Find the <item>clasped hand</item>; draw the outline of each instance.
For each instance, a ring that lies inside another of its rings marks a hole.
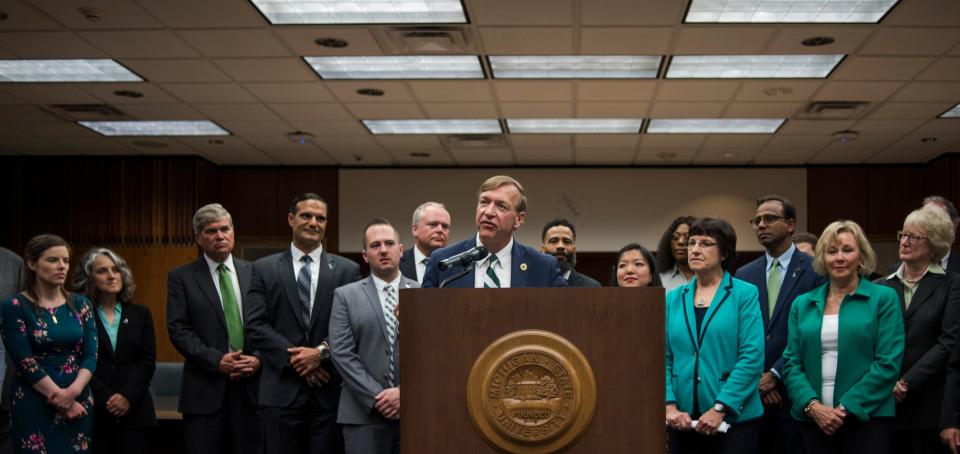
[[[308,384],[313,387],[321,387],[329,382],[330,378],[329,374],[321,365],[321,359],[317,348],[307,347],[294,347],[287,349],[290,354],[290,364],[298,374],[301,377],[307,380]]]
[[[254,374],[259,369],[260,365],[259,359],[252,355],[245,355],[240,352],[228,352],[222,357],[218,366],[218,371],[223,374],[229,376],[231,380],[237,380]]]
[[[385,389],[375,396],[375,407],[387,420],[399,420],[400,414],[400,387],[393,387]]]
[[[825,434],[830,435],[834,434],[843,424],[847,414],[846,410],[839,408],[830,408],[816,401],[811,407],[808,414]]]

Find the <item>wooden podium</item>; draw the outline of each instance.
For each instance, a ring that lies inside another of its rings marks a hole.
[[[406,454],[466,454],[504,451],[487,442],[475,426],[467,405],[468,381],[475,361],[498,338],[522,330],[545,330],[568,340],[582,353],[592,370],[596,385],[596,404],[592,419],[581,437],[562,451],[572,453],[663,453],[665,444],[664,415],[664,290],[660,288],[623,289],[619,288],[584,289],[580,288],[522,288],[514,289],[401,289],[401,453]],[[542,452],[532,448],[514,450],[518,452]]]

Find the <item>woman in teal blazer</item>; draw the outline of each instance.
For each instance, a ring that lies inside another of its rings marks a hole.
[[[759,420],[763,412],[757,386],[762,372],[764,353],[763,325],[757,289],[754,285],[732,277],[729,271],[736,259],[736,235],[730,224],[721,219],[705,218],[697,220],[691,227],[688,243],[688,263],[696,275],[690,282],[669,292],[667,296],[665,354],[666,376],[666,417],[671,454],[714,452],[756,453],[759,433]],[[724,422],[729,425],[724,434]]]
[[[853,453],[891,453],[893,445],[895,400],[892,391],[897,381],[904,348],[904,328],[897,295],[891,288],[872,283],[864,277],[876,267],[876,256],[860,227],[852,221],[837,221],[826,227],[818,242],[813,265],[815,272],[829,276],[829,282],[797,298],[792,305],[788,327],[788,341],[784,356],[784,383],[793,402],[792,415],[805,422],[804,437],[807,452],[814,454]]]

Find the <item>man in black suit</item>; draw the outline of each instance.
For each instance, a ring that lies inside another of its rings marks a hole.
[[[318,194],[306,193],[294,198],[288,213],[288,223],[292,229],[293,239],[291,247],[285,251],[257,260],[254,265],[249,301],[245,308],[248,321],[247,333],[264,362],[260,394],[268,453],[291,453],[330,454],[343,452],[343,438],[336,420],[341,380],[329,359],[328,332],[334,289],[360,279],[358,264],[323,250],[322,243],[328,219],[328,205]]]
[[[416,208],[413,215],[412,233],[415,245],[403,252],[400,262],[400,268],[401,274],[410,279],[422,282],[426,271],[426,266],[433,251],[447,245],[451,220],[450,215],[442,204],[435,202],[425,202]]]
[[[548,222],[544,227],[541,235],[542,239],[541,252],[554,256],[559,263],[561,271],[569,287],[588,287],[592,288],[601,287],[600,283],[590,277],[576,271],[576,233],[575,226],[566,219],[557,218]]]
[[[250,285],[251,263],[233,257],[234,233],[231,215],[219,204],[211,204],[200,208],[193,217],[193,224],[197,244],[204,253],[198,260],[170,271],[168,277],[167,326],[172,345],[185,357],[179,410],[183,415],[186,452],[191,453],[241,453],[259,454],[262,449],[262,431],[256,408],[256,399],[260,362],[244,335],[243,307],[249,302],[246,294]]]

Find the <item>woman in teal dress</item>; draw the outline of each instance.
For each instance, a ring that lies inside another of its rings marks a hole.
[[[89,383],[96,365],[97,342],[96,327],[90,302],[81,296],[66,292],[64,285],[69,267],[69,246],[61,237],[45,234],[32,238],[25,247],[26,279],[23,291],[0,304],[3,340],[17,371],[11,386],[12,433],[11,442],[16,453],[45,453],[54,454],[90,451],[92,446],[90,435],[93,423],[93,401]]]

